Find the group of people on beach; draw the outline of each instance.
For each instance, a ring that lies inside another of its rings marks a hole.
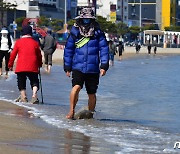
[[[114,65],[114,57],[117,53],[119,57],[120,62],[122,59],[122,54],[124,50],[124,45],[122,40],[121,39],[117,41],[116,42],[111,39],[108,41],[109,49],[109,65],[112,66]]]
[[[64,70],[67,76],[72,78],[72,89],[70,93],[70,106],[68,114],[66,116],[67,119],[74,119],[75,109],[78,99],[80,90],[85,86],[87,92],[88,98],[88,111],[92,113],[92,117],[95,110],[96,104],[96,93],[98,88],[100,76],[104,76],[106,73],[110,65],[114,65],[114,56],[118,51],[119,55],[119,60],[122,60],[122,53],[124,50],[124,46],[122,41],[119,41],[118,45],[114,44],[113,40],[107,41],[104,32],[100,28],[95,16],[94,11],[91,7],[85,7],[80,10],[80,15],[75,18],[75,22],[72,27],[65,46],[63,59],[64,61]],[[6,61],[5,68],[7,77],[8,75],[8,71],[13,69],[14,62],[18,54],[15,71],[17,78],[18,88],[20,92],[20,96],[16,100],[16,102],[29,102],[26,93],[26,83],[27,77],[30,81],[30,84],[32,89],[32,93],[31,104],[39,104],[39,100],[37,94],[39,87],[39,79],[40,69],[42,66],[42,58],[41,49],[44,51],[45,67],[46,72],[50,73],[52,64],[52,56],[56,48],[56,43],[55,39],[51,36],[51,31],[47,31],[47,35],[41,40],[37,39],[37,37],[33,37],[33,30],[30,25],[22,26],[22,37],[14,42],[7,29],[2,29],[0,37],[0,75],[2,75],[2,60],[4,56]]]
[[[40,73],[40,69],[42,66],[42,61],[41,48],[44,52],[44,56],[46,68],[46,70],[49,74],[51,69],[52,63],[52,55],[56,48],[56,42],[54,38],[50,35],[50,31],[47,31],[47,36],[43,37],[41,43],[39,39],[40,38],[34,37],[32,28],[29,24],[27,25],[22,27],[22,37],[19,39],[14,43],[13,39],[8,30],[6,27],[2,28],[0,38],[0,76],[3,76],[3,72],[2,65],[3,59],[5,56],[5,78],[8,78],[8,71],[13,69],[14,62],[17,56],[17,59],[15,71],[17,75],[17,82],[18,88],[20,92],[20,96],[16,99],[16,102],[28,102],[26,91],[26,83],[27,77],[30,81],[30,83],[32,90],[32,94],[31,103],[34,104],[38,104],[39,100],[37,96],[37,92],[39,89],[39,81],[38,74]]]
[[[70,107],[69,112],[66,116],[67,119],[74,119],[75,109],[77,103],[80,90],[84,87],[82,86],[85,85],[88,96],[88,110],[93,113],[95,111],[96,101],[96,93],[98,88],[100,76],[104,76],[109,68],[109,45],[106,39],[104,32],[100,28],[99,24],[97,23],[94,11],[91,7],[85,7],[80,11],[80,15],[75,18],[75,22],[70,32],[64,51],[64,71],[68,77],[72,76],[72,89],[70,93]],[[1,38],[1,45],[0,54],[4,48],[8,52],[10,57],[8,61],[6,61],[6,71],[13,70],[13,66],[17,55],[18,55],[16,65],[15,71],[17,78],[18,88],[20,92],[20,96],[16,100],[16,102],[29,102],[26,93],[26,81],[29,77],[32,92],[31,104],[38,104],[39,100],[37,94],[39,87],[39,79],[38,75],[42,66],[42,60],[41,47],[44,51],[45,65],[45,70],[49,73],[51,68],[52,62],[52,54],[55,49],[55,45],[49,34],[45,37],[41,43],[33,38],[32,29],[31,25],[27,25],[22,27],[22,37],[16,41],[14,45],[9,43],[6,49]],[[6,37],[6,42],[10,38]]]
[[[151,53],[152,45],[150,44],[148,44],[147,48],[149,56]],[[158,53],[157,52],[157,46],[155,44],[153,48],[154,54]]]

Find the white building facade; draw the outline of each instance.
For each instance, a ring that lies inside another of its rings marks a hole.
[[[16,9],[19,10],[25,10],[26,12],[26,17],[29,18],[35,18],[41,16],[45,16],[49,18],[65,19],[65,10],[67,11],[66,13],[66,17],[70,19],[70,18],[74,18],[76,15],[77,0],[66,0],[66,10],[65,7],[65,0],[13,0],[15,1],[9,0],[4,0],[4,2],[9,2],[17,5]]]
[[[117,0],[117,8],[116,13],[117,17],[116,21],[118,22],[122,22],[128,25],[128,0]]]

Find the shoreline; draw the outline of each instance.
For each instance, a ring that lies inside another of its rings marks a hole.
[[[143,46],[142,48],[141,46],[140,52],[137,54],[136,55],[135,47],[127,47],[126,45],[124,52],[122,54],[122,62],[123,60],[123,59],[127,59],[140,57],[141,56],[148,55],[147,47]],[[180,48],[157,48],[157,54],[155,55],[168,55],[166,56],[173,55],[180,55]],[[61,49],[56,49],[56,50],[53,55],[53,65],[63,65],[63,50]],[[118,59],[118,52],[115,56],[115,59]],[[151,54],[152,55],[154,55],[153,50],[153,49],[152,47]],[[44,56],[43,58],[43,63],[44,61]],[[43,56],[43,51],[42,54]]]
[[[106,146],[103,148],[109,147],[109,144],[102,145],[98,139],[93,139],[90,137],[78,132],[67,130],[69,129],[57,128],[52,125],[48,124],[41,119],[36,117],[33,117],[29,114],[27,109],[14,104],[10,102],[0,100],[0,122],[1,120],[0,128],[1,126],[0,133],[0,153],[13,154],[11,153],[25,154],[54,153],[78,153],[78,151],[84,153],[99,153],[98,149],[99,145],[101,147]]]
[[[53,153],[66,153],[77,152],[76,145],[80,146],[81,153],[84,149],[84,147],[88,149],[88,152],[95,152],[91,150],[92,146],[102,147],[104,146],[99,144],[96,140],[95,144],[91,137],[86,136],[82,133],[74,132],[64,129],[56,128],[52,125],[45,123],[42,119],[32,116],[28,111],[28,109],[21,107],[10,102],[0,100],[0,119],[1,123],[0,136],[1,136],[0,141],[0,152],[8,154],[15,153],[23,154],[28,153],[28,154],[35,153]],[[135,53],[135,47],[129,47],[124,49],[125,50],[122,56],[122,60],[127,59],[136,58],[141,56],[148,55],[145,47],[142,49],[139,54]],[[63,50],[57,50],[53,56],[53,65],[63,65],[62,54],[63,56]],[[157,51],[157,55],[180,55],[180,51],[178,49],[164,50],[159,49],[159,51]],[[116,55],[115,58],[118,59],[118,55]]]

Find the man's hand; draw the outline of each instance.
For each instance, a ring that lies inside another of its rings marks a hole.
[[[67,71],[66,74],[66,76],[70,77],[71,76],[71,72]]]
[[[100,76],[104,76],[106,73],[107,72],[103,69],[100,69]]]

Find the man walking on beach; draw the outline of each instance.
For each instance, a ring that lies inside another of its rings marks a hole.
[[[76,22],[72,28],[64,50],[64,70],[69,78],[72,70],[72,89],[70,95],[70,108],[69,112],[66,117],[68,119],[74,119],[75,107],[77,103],[80,90],[83,88],[83,84],[85,83],[86,90],[89,98],[88,101],[88,109],[93,112],[95,108],[96,104],[96,92],[98,87],[99,81],[99,75],[104,76],[109,67],[109,50],[105,35],[104,34],[99,27],[99,25],[96,21],[93,9],[89,7],[84,7],[80,12],[80,16],[76,17]]]
[[[51,30],[47,30],[47,35],[42,39],[42,43],[41,47],[44,52],[45,66],[45,70],[48,74],[49,73],[51,72],[52,60],[52,56],[54,52],[56,49],[56,42],[55,38],[51,35]]]
[[[21,38],[15,42],[14,48],[10,56],[10,59],[8,65],[9,69],[12,70],[15,58],[18,55],[15,72],[17,74],[17,78],[18,88],[20,92],[20,97],[15,101],[18,102],[28,102],[28,100],[26,94],[26,81],[27,77],[29,78],[31,86],[33,92],[31,102],[33,104],[38,104],[39,102],[37,95],[37,92],[39,88],[39,80],[38,78],[39,68],[42,67],[42,57],[39,45],[32,37],[32,27],[28,25],[26,26],[24,26],[22,30],[22,38]]]

